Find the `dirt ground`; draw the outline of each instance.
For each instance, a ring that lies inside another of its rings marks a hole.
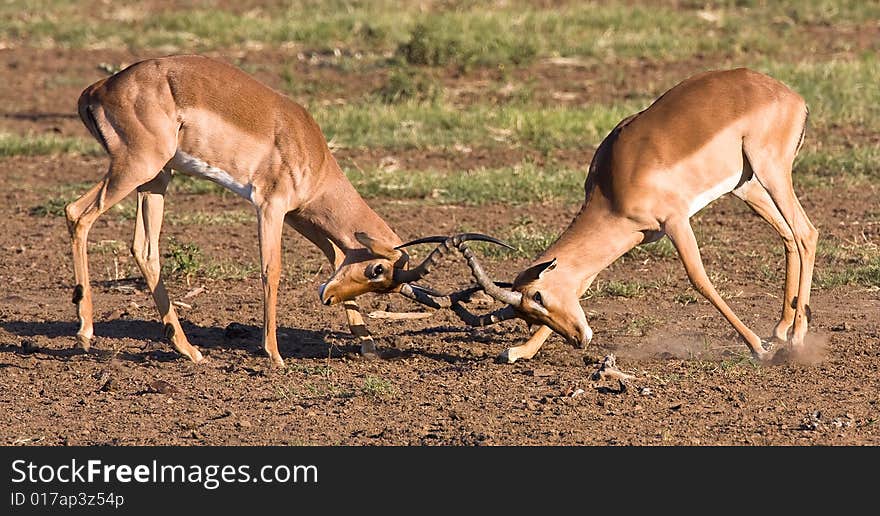
[[[167,281],[172,297],[190,306],[178,309],[189,337],[209,359],[199,366],[179,358],[163,339],[155,308],[127,251],[134,224],[114,211],[101,218],[90,234],[90,256],[96,315],[96,337],[91,354],[72,349],[76,329],[70,249],[64,218],[33,216],[30,209],[55,196],[62,185],[97,182],[107,165],[104,157],[39,156],[1,159],[0,254],[0,436],[1,444],[74,445],[318,444],[323,445],[741,445],[880,445],[880,291],[854,286],[814,290],[809,354],[776,366],[754,365],[730,325],[704,300],[682,303],[693,292],[675,256],[627,258],[600,275],[600,280],[643,280],[644,293],[630,298],[604,296],[582,301],[596,336],[589,350],[575,350],[554,335],[533,360],[510,365],[495,362],[495,355],[528,337],[524,324],[512,320],[486,329],[466,329],[447,312],[412,321],[367,320],[387,358],[373,361],[359,357],[340,308],[320,305],[315,288],[331,272],[320,253],[296,233],[286,230],[279,321],[279,348],[289,367],[272,370],[259,345],[262,313],[255,224],[251,221],[198,225],[172,223],[194,213],[246,212],[248,207],[234,196],[169,194],[163,236],[197,244],[208,261],[237,264],[245,276],[176,278]],[[783,278],[781,241],[738,200],[724,198],[694,218],[706,265],[738,315],[761,335],[768,335],[778,317]],[[135,60],[125,52],[0,50],[0,130],[86,136],[73,108],[80,89],[101,76],[94,63]],[[490,234],[525,214],[544,227],[563,229],[577,209],[576,205],[462,207],[425,202],[369,200],[370,205],[405,239],[475,227]],[[880,192],[874,187],[799,190],[801,202],[824,238],[878,240],[877,218]],[[613,351],[622,369],[637,376],[627,389],[590,379],[597,360]],[[522,155],[479,150],[454,160],[454,167],[499,166]],[[366,296],[359,301],[365,312],[421,310],[399,296]],[[444,289],[468,283],[464,265],[451,260],[427,282]],[[509,280],[529,259],[486,262],[494,277]],[[453,158],[403,150],[397,157],[405,167],[429,164]],[[345,149],[339,157],[372,164],[383,157],[377,151]],[[555,159],[586,165],[591,157],[561,152]],[[335,72],[304,67],[295,72],[318,78]],[[656,78],[660,72],[649,67],[644,73]],[[272,84],[271,73],[256,74]]]

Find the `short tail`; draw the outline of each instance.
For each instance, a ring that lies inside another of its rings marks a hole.
[[[90,93],[91,88],[87,88],[80,96],[78,102],[78,112],[81,119],[86,128],[105,150],[109,153],[109,148],[106,140],[94,115],[94,109],[90,103],[91,96]]]
[[[805,103],[804,105],[805,112],[804,119],[802,129],[797,146],[796,145],[795,156],[798,154],[803,144],[805,137],[805,133],[807,128],[810,111],[809,113],[809,108]]]

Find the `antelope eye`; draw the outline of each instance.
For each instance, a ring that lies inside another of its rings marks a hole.
[[[377,264],[368,268],[366,272],[368,279],[375,279],[381,275],[385,272],[385,267],[381,264]]]
[[[532,297],[533,301],[539,305],[543,306],[543,300],[541,295],[540,292],[535,292]]]

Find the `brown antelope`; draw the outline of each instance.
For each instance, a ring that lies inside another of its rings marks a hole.
[[[158,308],[168,338],[179,352],[197,363],[204,359],[199,350],[188,342],[160,277],[159,236],[163,217],[164,195],[173,170],[209,179],[233,191],[253,204],[257,212],[264,308],[262,344],[274,364],[283,365],[276,341],[276,309],[280,272],[282,225],[287,223],[322,250],[336,271],[320,289],[320,299],[325,305],[343,304],[351,332],[360,339],[362,354],[375,354],[375,343],[366,328],[354,297],[369,292],[382,293],[395,292],[428,273],[441,251],[430,254],[420,266],[408,270],[408,255],[400,249],[402,240],[360,197],[332,157],[320,128],[303,107],[228,64],[200,56],[173,56],[139,62],[86,88],[79,99],[78,110],[84,125],[110,155],[109,169],[103,180],[65,208],[72,244],[76,285],[73,296],[79,318],[78,345],[88,351],[93,334],[92,300],[87,259],[87,235],[97,217],[137,189],[137,214],[131,251]],[[475,239],[486,239],[481,235],[469,235]]]
[[[693,286],[717,308],[742,337],[755,357],[766,361],[770,356],[759,337],[741,322],[714,288],[704,269],[689,218],[717,198],[729,192],[743,200],[778,232],[785,245],[786,275],[781,318],[773,331],[774,340],[801,347],[808,329],[810,290],[818,235],[794,193],[791,175],[793,161],[803,141],[808,110],[802,97],[771,77],[745,69],[708,72],[692,77],[672,88],[645,110],[620,122],[596,149],[585,183],[585,200],[579,213],[556,241],[515,278],[511,291],[491,282],[466,244],[458,244],[481,287],[506,307],[479,319],[471,316],[471,324],[489,324],[514,316],[540,326],[526,343],[508,349],[498,358],[510,362],[533,357],[554,330],[578,348],[589,343],[593,334],[578,300],[600,272],[635,245],[652,242],[666,235],[672,240]],[[460,313],[465,310],[452,298],[453,309]]]

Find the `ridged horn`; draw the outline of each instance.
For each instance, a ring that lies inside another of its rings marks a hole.
[[[394,281],[399,284],[411,283],[419,280],[426,276],[443,256],[454,248],[468,241],[482,241],[496,244],[507,248],[515,249],[508,244],[491,236],[478,233],[462,233],[450,237],[440,236],[433,236],[417,239],[395,247],[397,250],[414,245],[426,243],[440,243],[419,265],[412,269],[404,270],[395,268],[393,274]]]
[[[445,295],[431,289],[416,285],[404,284],[400,290],[400,294],[418,303],[435,309],[450,308],[460,320],[469,326],[479,327],[488,326],[517,316],[511,306],[506,306],[492,312],[481,315],[476,315],[470,312],[459,303],[468,301],[473,294],[484,289],[479,286],[472,287],[451,294]]]
[[[455,303],[451,307],[452,311],[468,326],[480,327],[492,325],[503,321],[517,317],[513,307],[509,305],[489,313],[481,315],[476,315],[471,313],[464,307],[461,304]]]
[[[488,275],[484,270],[471,249],[463,242],[459,242],[455,246],[465,259],[471,271],[474,278],[487,294],[496,300],[512,306],[519,306],[522,300],[522,294],[505,288],[499,287]]]

